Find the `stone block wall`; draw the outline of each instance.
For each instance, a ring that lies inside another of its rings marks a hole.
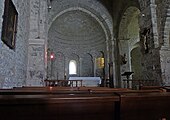
[[[165,0],[159,1],[161,0],[156,0],[157,9],[158,23],[159,23],[158,26],[159,35],[160,51],[160,58],[161,70],[162,80],[161,84],[164,85],[165,85],[169,86],[170,84],[170,71],[169,67],[170,67],[169,63],[170,55],[170,9],[169,5],[170,1],[169,0]]]
[[[13,0],[13,2],[15,6],[18,13],[18,21],[16,39],[16,45],[14,50],[9,48],[9,47],[0,40],[0,88],[10,88],[12,87],[25,85],[26,79],[27,61],[27,55],[28,51],[27,47],[28,43],[28,39],[29,33],[28,34],[29,26],[29,5],[29,1],[21,0]],[[3,16],[4,8],[4,1],[6,0],[1,0],[0,3],[0,16]],[[3,19],[4,18],[0,17],[0,37],[1,35],[2,29],[2,25]]]
[[[143,1],[139,0],[141,12],[141,16],[139,26],[140,24],[140,29],[142,30],[146,28],[150,30],[148,37],[147,35],[148,52],[143,54],[143,60],[142,58],[143,64],[142,62],[143,69],[143,73],[142,71],[143,77],[143,78],[147,80],[151,79],[153,80],[157,80],[160,85],[162,80],[161,75],[160,57],[159,51],[158,28],[159,27],[157,9],[156,1],[154,0],[149,0]]]

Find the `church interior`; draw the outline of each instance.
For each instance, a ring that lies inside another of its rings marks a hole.
[[[68,120],[129,120],[166,120],[170,119],[170,111],[169,107],[170,103],[170,11],[170,0],[1,0],[0,3],[0,34],[1,38],[0,43],[0,119],[5,120],[17,119],[18,120]]]

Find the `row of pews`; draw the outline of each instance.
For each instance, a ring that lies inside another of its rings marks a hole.
[[[169,90],[170,88],[166,87],[165,88],[161,87],[154,87],[150,88],[143,87],[142,90],[134,90],[123,88],[116,88],[94,87],[34,87],[29,87],[26,86],[22,87],[16,87],[12,89],[0,89],[0,120],[12,120],[10,119],[19,120],[166,120],[170,119],[170,94]]]

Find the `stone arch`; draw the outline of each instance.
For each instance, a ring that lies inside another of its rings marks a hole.
[[[99,1],[95,0],[87,0],[89,1],[83,0],[75,0],[73,1],[64,0],[60,1],[52,1],[51,5],[52,9],[49,11],[48,28],[49,29],[53,21],[58,17],[65,13],[70,11],[77,10],[81,11],[90,15],[99,23],[103,30],[105,34],[106,40],[106,45],[108,50],[109,48],[108,41],[112,41],[113,39],[113,26],[112,17],[108,11]],[[62,3],[62,7],[61,5]]]
[[[73,53],[69,55],[68,58],[68,66],[67,64],[68,67],[66,67],[69,68],[69,62],[72,60],[74,60],[75,61],[77,66],[76,65],[77,74],[71,75],[68,74],[69,77],[78,76],[80,76],[80,59],[79,55],[78,55],[74,53]],[[69,69],[68,69],[68,73],[69,73]]]
[[[101,25],[102,26],[104,25],[103,29],[108,28],[110,32],[111,35],[113,35],[112,18],[108,11],[107,10],[101,3],[96,0],[87,0],[89,1],[83,0],[74,0],[74,2],[69,1],[65,0],[63,0],[58,2],[56,1],[52,1],[52,3],[53,12],[50,11],[49,14],[49,18],[48,23],[49,27],[48,27],[49,29],[51,25],[54,20],[59,16],[66,12],[74,10],[80,10],[89,14],[97,20]],[[53,8],[53,6],[54,6],[56,7]],[[62,8],[61,6],[62,3]]]
[[[69,12],[69,11],[73,11],[78,10],[88,14],[97,21],[103,30],[105,34],[106,39],[107,43],[108,41],[113,39],[112,25],[112,21],[111,20],[106,18],[104,19],[96,15],[90,11],[84,8],[80,7],[71,7],[62,11],[57,14],[56,15],[50,22],[49,20],[49,25],[48,30],[49,30],[51,25],[55,19],[56,19],[63,14]]]
[[[121,19],[119,28],[118,39],[119,54],[118,55],[118,66],[120,66],[116,69],[118,69],[118,73],[116,74],[120,75],[127,71],[131,71],[132,70],[131,65],[131,52],[134,48],[134,47],[140,40],[139,32],[140,30],[139,23],[139,19],[140,11],[137,7],[131,6],[125,10],[125,11]],[[117,82],[118,86],[121,86],[122,82],[122,79],[125,79],[124,76],[118,76],[119,80]],[[122,62],[122,60],[124,61],[126,62]]]
[[[76,74],[77,74],[77,62],[74,60],[70,60],[69,63],[69,74],[73,74],[71,75]]]
[[[52,25],[55,21],[55,20],[59,18],[63,15],[68,13],[72,11],[79,11],[89,15],[92,18],[98,23],[104,33],[103,36],[104,34],[105,39],[103,43],[99,45],[96,48],[96,45],[92,45],[92,44],[85,47],[83,47],[84,51],[80,52],[81,51],[76,51],[77,46],[73,48],[75,48],[76,49],[71,49],[71,45],[70,44],[70,49],[68,48],[70,52],[75,52],[76,54],[80,54],[88,52],[89,53],[94,50],[95,51],[97,50],[95,49],[100,49],[104,46],[101,45],[106,45],[106,48],[104,48],[108,50],[110,46],[109,43],[113,42],[113,26],[112,17],[109,13],[108,11],[99,1],[95,0],[75,0],[71,1],[67,0],[58,1],[52,0],[51,7],[51,8],[48,13],[48,35],[49,33]],[[105,54],[112,54],[108,52],[105,50]],[[49,36],[48,41],[50,44],[51,40]],[[96,44],[98,42],[92,42]],[[92,48],[88,49],[89,46]],[[110,55],[105,55],[108,56],[112,56]],[[95,75],[95,71],[94,69],[94,73]],[[57,48],[57,49],[61,50],[58,48]],[[85,48],[86,48],[86,50],[84,49]],[[72,46],[74,46],[73,44]],[[102,48],[102,50],[104,49]],[[112,57],[111,59],[113,59]]]

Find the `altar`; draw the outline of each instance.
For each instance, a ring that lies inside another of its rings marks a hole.
[[[69,80],[82,80],[82,86],[87,86],[90,87],[88,86],[93,87],[98,87],[101,83],[101,78],[99,77],[69,77]]]

